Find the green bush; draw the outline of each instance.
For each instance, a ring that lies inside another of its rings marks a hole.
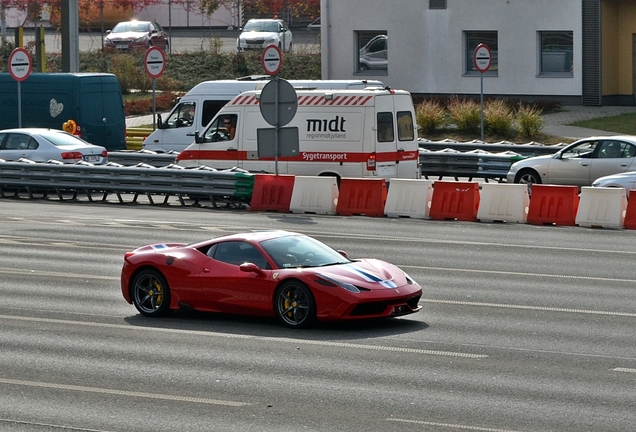
[[[436,100],[424,100],[415,107],[416,119],[419,129],[421,133],[430,134],[435,133],[445,125],[446,109]]]
[[[465,99],[461,100],[454,96],[448,103],[447,108],[453,122],[460,132],[474,133],[480,130],[481,124],[481,114],[480,105],[474,101]]]
[[[544,122],[541,117],[542,111],[534,106],[524,105],[520,105],[516,115],[519,134],[526,138],[531,138],[537,135],[541,130],[543,128]]]
[[[504,137],[510,137],[513,133],[514,117],[514,113],[504,100],[493,100],[485,103],[484,110],[484,127],[487,132],[492,135]]]

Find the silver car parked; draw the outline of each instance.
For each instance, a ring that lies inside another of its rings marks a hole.
[[[66,163],[89,162],[96,165],[108,163],[108,153],[106,148],[89,143],[76,136],[60,130],[40,128],[21,128],[0,130],[0,159],[7,161],[16,161],[22,158],[37,162],[43,162],[54,160]]]
[[[540,156],[530,158],[514,163],[507,174],[507,183],[545,184],[590,186],[594,180],[600,177],[636,169],[636,136],[624,135],[614,136],[592,137],[579,140],[573,143],[552,155]]]

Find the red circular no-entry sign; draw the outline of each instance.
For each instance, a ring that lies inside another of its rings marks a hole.
[[[281,67],[282,63],[282,55],[280,49],[275,45],[269,45],[263,50],[262,57],[262,65],[266,73],[270,75],[276,75],[279,71]]]
[[[151,78],[155,79],[160,77],[164,73],[166,65],[166,59],[164,51],[161,48],[152,46],[146,52],[144,60],[144,64],[146,72]]]
[[[483,73],[489,70],[492,62],[492,54],[490,48],[486,45],[482,43],[477,46],[474,52],[474,56],[473,58],[475,67],[479,72]]]
[[[20,82],[25,80],[30,74],[32,70],[32,61],[29,53],[26,49],[22,48],[15,48],[11,53],[9,57],[9,70],[11,77],[15,80]]]

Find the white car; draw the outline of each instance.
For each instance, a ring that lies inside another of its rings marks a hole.
[[[0,130],[0,159],[7,161],[16,161],[22,158],[37,162],[43,162],[54,160],[66,163],[88,162],[99,165],[108,163],[108,153],[106,148],[94,145],[64,131],[54,129],[38,128],[21,128]]]
[[[507,174],[508,183],[572,185],[583,186],[590,186],[594,180],[604,176],[636,170],[636,136],[624,135],[586,138],[573,143],[552,155],[540,156],[530,158],[514,163]]]
[[[627,172],[601,177],[595,180],[592,184],[593,187],[607,187],[624,188],[628,197],[629,195],[629,191],[635,189],[636,189],[636,171]]]
[[[247,50],[263,49],[270,45],[276,45],[282,51],[291,51],[292,47],[292,34],[287,25],[283,20],[277,19],[252,19],[247,22],[237,40],[237,48],[239,52]]]

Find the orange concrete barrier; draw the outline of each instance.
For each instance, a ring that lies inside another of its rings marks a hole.
[[[432,200],[429,215],[432,219],[441,220],[477,221],[477,214],[480,200],[479,187],[477,182],[464,182],[436,181],[433,186]]]
[[[387,187],[384,179],[369,179],[347,178],[341,178],[339,195],[336,210],[337,214],[346,216],[353,215],[380,216],[384,216],[384,209],[387,197]]]
[[[627,229],[636,229],[636,190],[629,190],[629,198],[627,206],[626,211],[624,222],[624,227]]]
[[[254,186],[249,211],[267,211],[290,212],[290,205],[294,184],[295,176],[289,175],[255,174]]]
[[[529,224],[550,224],[568,226],[574,226],[579,203],[578,186],[568,186],[533,184],[532,188],[528,215],[527,219]]]

